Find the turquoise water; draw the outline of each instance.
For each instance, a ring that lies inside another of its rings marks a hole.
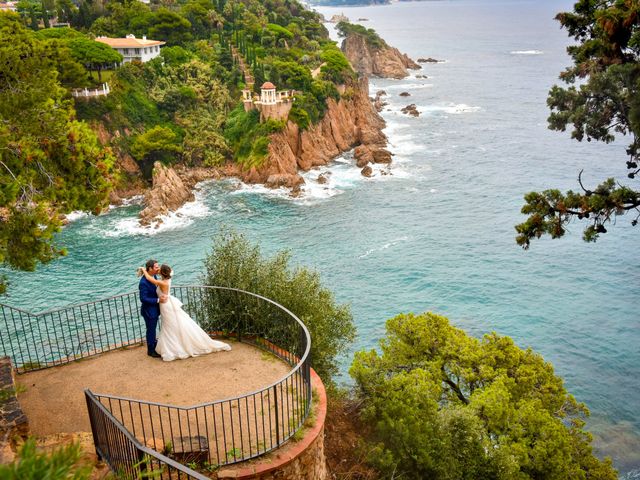
[[[572,6],[566,1],[456,1],[401,3],[376,7],[318,9],[327,15],[343,12],[352,19],[369,18],[364,24],[375,28],[387,41],[414,58],[431,56],[446,62],[427,65],[404,81],[372,80],[371,91],[385,89],[390,110],[383,112],[395,162],[386,176],[379,169],[373,179],[364,179],[348,156],[325,169],[307,173],[307,191],[301,200],[231,181],[203,184],[195,201],[154,231],[136,226],[137,204],[118,208],[100,217],[78,217],[60,236],[70,255],[33,273],[10,273],[10,295],[1,301],[34,310],[112,295],[136,289],[135,267],[151,256],[173,265],[178,283],[197,282],[212,237],[223,224],[239,229],[270,252],[290,247],[296,262],[317,268],[340,301],[351,303],[359,334],[354,349],[373,348],[384,331],[384,320],[400,312],[431,310],[448,316],[454,324],[478,335],[493,330],[513,337],[522,347],[531,346],[553,362],[573,394],[592,409],[592,426],[600,452],[612,456],[617,467],[630,478],[640,478],[640,326],[633,293],[640,283],[640,259],[633,254],[639,232],[624,218],[594,245],[581,242],[581,224],[574,224],[566,239],[536,241],[526,253],[515,244],[513,225],[523,220],[519,212],[524,192],[551,187],[574,188],[580,168],[587,186],[607,176],[626,177],[623,145],[578,144],[566,134],[546,130],[546,94],[569,61],[564,49],[569,41],[552,16]],[[415,103],[422,115],[413,119],[398,112],[407,103]],[[319,173],[331,171],[328,188],[315,182]],[[405,90],[412,96],[398,97]]]

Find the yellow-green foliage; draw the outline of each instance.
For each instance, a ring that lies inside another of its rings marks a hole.
[[[419,314],[403,314],[388,320],[386,337],[380,342],[381,355],[374,350],[357,352],[350,371],[355,380],[363,406],[363,418],[374,426],[374,437],[369,439],[375,446],[371,459],[379,468],[410,479],[452,479],[547,480],[580,479],[614,480],[618,477],[609,460],[600,461],[592,454],[591,437],[583,428],[588,409],[567,392],[560,377],[555,375],[552,365],[530,349],[522,350],[509,338],[490,333],[479,340],[450,325],[446,318],[432,313]]]
[[[245,237],[234,232],[224,231],[214,239],[212,251],[205,260],[206,273],[202,280],[203,284],[237,288],[262,295],[284,306],[296,315],[310,330],[312,341],[311,359],[313,367],[326,383],[331,383],[332,376],[338,372],[338,356],[344,353],[355,336],[355,328],[349,306],[337,303],[331,291],[323,285],[318,272],[304,267],[290,266],[291,256],[288,251],[282,251],[271,257],[263,256],[258,245],[250,243]],[[270,320],[274,329],[279,330],[282,326]],[[270,319],[269,315],[264,315],[260,318]],[[243,308],[251,308],[248,302]],[[266,312],[273,314],[273,309]]]
[[[18,453],[18,457],[12,464],[0,464],[0,479],[5,480],[88,480],[91,475],[91,466],[82,461],[83,452],[78,444],[73,444],[59,448],[50,453],[39,452],[36,448],[36,441],[31,438],[26,441]]]
[[[258,166],[262,164],[268,154],[269,136],[273,133],[278,131],[284,128],[284,122],[270,119],[260,124],[259,118],[260,114],[257,110],[252,110],[246,113],[241,103],[229,115],[224,132],[225,138],[233,153],[233,159],[246,167]]]
[[[0,224],[0,264],[24,270],[33,270],[38,262],[46,262],[65,252],[53,246],[52,239],[60,224],[59,214],[77,210],[98,212],[106,205],[111,184],[110,177],[114,159],[110,151],[99,145],[96,136],[86,124],[75,120],[73,105],[58,82],[55,59],[47,55],[48,47],[45,41],[39,40],[23,27],[17,15],[0,14],[0,56],[3,60],[0,75],[0,148],[0,209],[6,209]],[[20,86],[19,94],[15,92],[16,84]],[[0,279],[0,292],[4,289]]]

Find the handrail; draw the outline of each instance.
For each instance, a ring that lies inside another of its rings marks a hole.
[[[224,333],[240,341],[270,352],[291,365],[291,371],[279,380],[252,392],[187,407],[104,394],[87,393],[87,404],[95,437],[101,433],[94,430],[95,416],[101,414],[89,404],[96,403],[109,413],[108,422],[120,424],[139,444],[138,453],[150,448],[159,455],[158,450],[165,450],[177,461],[199,464],[208,468],[243,461],[263,454],[277,448],[294,435],[304,424],[311,407],[310,334],[303,322],[288,309],[264,296],[229,287],[188,285],[172,287],[172,293],[183,302],[183,307],[206,331]],[[0,354],[12,356],[19,373],[63,364],[125,346],[140,343],[144,335],[136,291],[94,301],[55,308],[36,314],[0,304]]]
[[[171,478],[171,469],[188,475],[187,479],[205,480],[209,480],[207,477],[172,459],[165,456],[158,452],[143,445],[98,401],[93,393],[88,389],[84,390],[86,402],[90,414],[94,408],[98,410],[97,415],[90,416],[91,420],[94,441],[99,459],[104,460],[113,471],[119,471],[122,467],[121,463],[113,459],[123,460],[121,459],[129,460],[125,467],[137,468],[141,467],[140,462],[144,463],[141,453],[155,459],[158,464],[167,466],[169,470],[169,478]],[[98,415],[100,415],[109,421],[120,433],[123,438],[137,451],[135,455],[130,458],[126,458],[128,452],[126,447],[121,444],[113,445],[120,450],[119,455],[112,455],[102,450],[103,440],[106,440],[106,430],[99,428],[103,425],[98,425]],[[161,472],[157,473],[163,478]],[[158,477],[152,475],[154,479]]]

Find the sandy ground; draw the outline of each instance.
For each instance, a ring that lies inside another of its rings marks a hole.
[[[181,406],[190,406],[251,392],[266,386],[284,377],[290,370],[289,366],[275,357],[256,348],[235,342],[229,342],[232,346],[232,351],[213,353],[205,356],[167,362],[146,356],[145,347],[141,346],[118,350],[69,364],[16,376],[17,383],[26,390],[17,397],[28,418],[32,434],[39,435],[68,432],[90,431],[84,392],[86,387],[95,393],[113,395]]]

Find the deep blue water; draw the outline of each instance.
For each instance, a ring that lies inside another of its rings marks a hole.
[[[331,171],[328,189],[314,181],[320,171],[307,173],[308,191],[302,199],[293,200],[281,193],[227,182],[204,184],[196,201],[153,233],[136,227],[137,205],[122,207],[100,217],[80,217],[65,229],[60,239],[69,249],[69,256],[30,273],[10,273],[10,294],[2,302],[38,311],[51,306],[108,296],[136,289],[135,267],[151,256],[174,265],[178,283],[196,282],[212,237],[223,224],[242,231],[269,253],[289,247],[296,262],[317,268],[341,302],[350,302],[359,331],[355,349],[374,347],[384,331],[384,320],[400,312],[429,310],[446,315],[456,325],[476,335],[493,330],[512,337],[523,347],[530,346],[552,361],[573,394],[592,409],[591,429],[596,435],[599,452],[612,456],[617,467],[631,478],[640,478],[640,325],[633,293],[640,283],[640,259],[633,254],[638,232],[623,218],[594,245],[581,241],[582,224],[574,224],[565,239],[536,241],[527,253],[515,244],[513,226],[525,218],[519,214],[524,192],[546,188],[575,189],[578,171],[589,186],[608,176],[626,178],[624,144],[579,144],[564,133],[546,130],[546,93],[570,60],[564,51],[569,40],[553,18],[558,11],[572,9],[568,1],[453,0],[352,8],[319,8],[326,15],[343,12],[352,19],[368,18],[363,24],[374,28],[391,44],[414,58],[431,56],[446,62],[427,65],[404,81],[372,80],[371,93],[383,88],[388,93],[387,130],[395,157],[389,174],[364,179],[348,157],[321,171]],[[419,118],[404,116],[399,109],[414,102],[421,113]]]

